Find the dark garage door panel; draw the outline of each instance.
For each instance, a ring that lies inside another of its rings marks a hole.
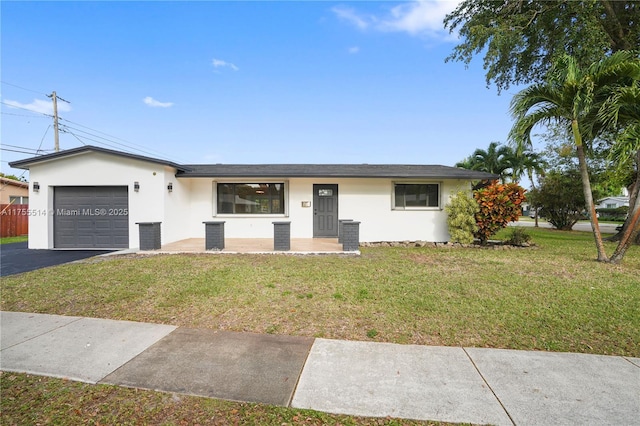
[[[85,186],[83,187],[56,187],[54,191],[54,209],[56,213],[54,217],[54,248],[128,248],[129,242],[128,191],[127,186]]]

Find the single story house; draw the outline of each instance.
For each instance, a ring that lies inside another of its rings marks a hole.
[[[618,197],[607,197],[602,199],[598,201],[598,205],[595,207],[598,209],[604,208],[611,209],[617,208],[625,206],[629,207],[630,200],[629,197],[620,196]]]
[[[360,222],[359,234],[361,242],[418,240],[441,242],[450,240],[444,207],[452,192],[460,190],[471,191],[472,181],[498,178],[492,174],[439,165],[299,164],[228,165],[222,164],[183,165],[164,160],[92,146],[85,146],[13,162],[10,167],[30,170],[30,202],[29,247],[35,249],[111,249],[140,247],[138,222],[160,222],[162,244],[190,238],[205,238],[205,221],[225,221],[225,238],[273,238],[274,221],[290,221],[290,238],[327,238],[338,237],[338,219],[352,219]]]
[[[22,204],[28,204],[29,186],[27,182],[18,181],[18,180],[0,177],[0,204],[11,204],[15,205]]]

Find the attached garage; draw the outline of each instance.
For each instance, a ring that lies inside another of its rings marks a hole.
[[[56,186],[54,190],[54,248],[71,249],[113,249],[129,247],[129,210],[128,187],[124,186]]]

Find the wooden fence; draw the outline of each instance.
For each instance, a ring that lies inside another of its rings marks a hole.
[[[29,204],[0,204],[0,237],[10,237],[26,235],[28,234]]]

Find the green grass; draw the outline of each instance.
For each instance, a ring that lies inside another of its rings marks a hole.
[[[0,238],[0,245],[5,244],[20,242],[24,242],[28,241],[28,236],[24,236],[10,237],[6,237]]]
[[[362,256],[190,255],[134,255],[92,259],[0,279],[2,310],[86,316],[263,333],[403,343],[563,351],[640,357],[640,246],[631,247],[622,266],[595,262],[595,246],[589,233],[529,229],[535,248],[504,250],[468,248],[362,248]],[[100,385],[96,386],[22,374],[2,373],[1,424],[257,424],[358,425],[435,424],[439,423],[359,418],[254,404],[246,404]],[[507,229],[497,236],[506,239]],[[607,243],[609,253],[615,247]]]
[[[325,256],[225,255],[161,255],[112,257],[40,270],[1,279],[1,308],[7,310],[96,317],[170,324],[182,326],[355,340],[370,340],[400,343],[541,350],[640,356],[640,247],[631,247],[622,266],[595,262],[595,249],[590,233],[530,230],[537,247],[529,249],[499,250],[467,248],[363,248],[361,257]]]

